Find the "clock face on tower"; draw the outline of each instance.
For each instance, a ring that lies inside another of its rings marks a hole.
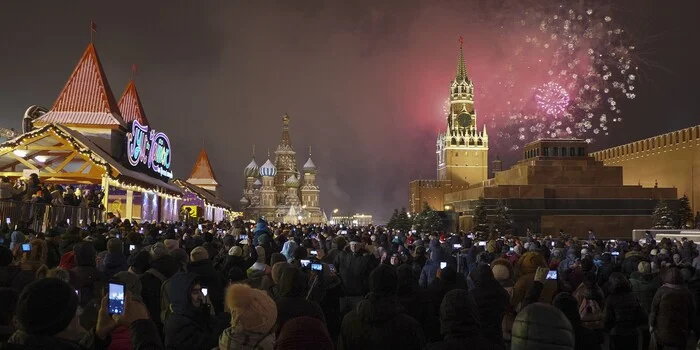
[[[460,127],[467,127],[471,126],[471,120],[472,120],[471,116],[467,113],[461,113],[457,118],[457,122],[459,123]]]

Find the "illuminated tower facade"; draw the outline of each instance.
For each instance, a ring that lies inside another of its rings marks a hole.
[[[293,150],[289,130],[289,124],[290,118],[286,113],[283,117],[283,127],[280,142],[275,152],[275,165],[277,172],[274,180],[274,184],[276,191],[276,200],[277,204],[284,205],[286,201],[287,187],[286,181],[293,175],[298,179],[299,177],[299,172],[296,165],[295,151]]]
[[[474,105],[474,86],[467,74],[464,58],[462,41],[460,37],[459,55],[455,80],[451,82],[449,94],[449,110],[446,116],[447,127],[445,132],[438,135],[436,148],[437,160],[437,172],[438,180],[444,180],[449,182],[452,189],[457,189],[487,180],[488,176],[488,137],[485,123],[482,131],[477,130],[477,117]]]

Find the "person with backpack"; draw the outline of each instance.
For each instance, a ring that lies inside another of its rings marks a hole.
[[[173,257],[169,255],[167,249],[163,243],[160,242],[153,245],[150,250],[151,261],[150,262],[150,267],[140,278],[142,287],[141,294],[143,301],[146,306],[158,329],[162,334],[163,323],[161,319],[161,292],[164,282],[175,274],[179,270],[180,266],[178,262]]]
[[[583,327],[596,331],[602,330],[604,328],[603,319],[603,313],[601,305],[604,305],[605,297],[603,291],[597,284],[597,279],[595,273],[589,271],[584,277],[583,281],[576,289],[573,294],[578,306],[580,321]]]

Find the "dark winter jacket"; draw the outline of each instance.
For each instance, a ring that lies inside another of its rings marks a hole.
[[[141,296],[152,318],[155,322],[161,333],[163,325],[159,316],[161,313],[161,289],[163,282],[177,272],[180,267],[178,262],[171,256],[167,255],[158,259],[151,261],[151,268],[139,277],[142,287]]]
[[[683,284],[679,269],[675,268],[671,268],[666,273],[663,280],[665,283],[658,290],[653,300],[649,317],[649,325],[655,329],[656,338],[658,342],[666,346],[685,347],[690,331],[694,329],[695,325],[695,306],[694,299],[691,293]]]
[[[126,257],[122,253],[118,252],[110,252],[112,253],[107,253],[103,261],[104,265],[104,274],[108,281],[110,279],[119,272],[126,271],[128,270],[128,265]]]
[[[277,309],[277,324],[279,332],[287,321],[293,318],[305,316],[312,317],[320,320],[325,323],[326,321],[323,311],[318,303],[305,299],[309,288],[309,276],[301,270],[292,267],[285,270],[280,279],[279,290],[281,297],[276,301]]]
[[[214,269],[213,263],[210,259],[198,260],[200,261],[191,262],[187,264],[187,271],[198,275],[198,279],[201,283],[202,287],[208,288],[208,296],[211,301],[215,311],[218,314],[223,312],[224,287],[223,280],[223,276],[218,271]]]
[[[343,254],[339,254],[337,258],[336,268],[338,269],[343,285],[344,292],[346,296],[365,296],[369,291],[368,278],[370,273],[378,264],[377,258],[363,250],[358,253],[354,254],[348,251]]]
[[[427,347],[427,349],[434,350],[452,350],[485,349],[503,349],[502,340],[500,345],[495,344],[486,339],[482,334],[479,321],[478,308],[474,300],[468,291],[459,289],[448,292],[441,305],[440,316],[441,333],[444,339]]]
[[[646,314],[650,314],[653,299],[660,286],[660,280],[658,275],[650,274],[642,274],[638,272],[631,273],[630,284],[633,292],[639,301],[642,308]]]
[[[355,309],[351,311],[344,317],[341,328],[341,333],[337,346],[337,350],[383,350],[387,349],[416,350],[425,348],[425,339],[420,324],[410,316],[406,315],[396,297],[388,297],[383,299],[373,300],[369,299],[361,301]]]
[[[13,349],[34,350],[47,349],[60,350],[106,349],[108,344],[96,337],[93,332],[89,332],[78,342],[73,342],[59,338],[48,336],[31,335],[21,331],[16,331],[6,343],[0,343],[0,349],[15,350]],[[133,349],[164,349],[163,345],[158,335],[155,325],[152,320],[137,320],[130,325],[129,330],[130,330],[131,342]]]
[[[572,325],[563,313],[551,305],[537,302],[529,305],[521,310],[518,314],[513,324],[511,346],[511,350],[573,350],[575,345],[575,337]]]
[[[478,307],[478,316],[480,321],[483,336],[499,346],[504,347],[502,329],[502,322],[505,312],[509,305],[510,297],[503,287],[494,278],[491,268],[487,265],[478,265],[475,269],[470,272],[470,279],[474,282],[475,287],[471,292],[475,302]]]
[[[76,266],[70,270],[70,277],[71,285],[76,289],[80,291],[80,296],[81,306],[86,304],[98,295],[105,285],[106,279],[103,273],[97,269],[96,265],[95,252],[94,246],[88,242],[82,242],[74,245],[74,249]]]
[[[622,272],[625,276],[629,278],[633,272],[637,271],[639,263],[645,260],[640,252],[632,251],[625,254],[625,257],[621,265]]]
[[[431,249],[430,258],[424,265],[421,271],[420,278],[418,282],[420,287],[425,288],[431,285],[436,278],[437,272],[440,268],[440,263],[443,257],[442,250],[439,246],[435,246],[431,241]]]
[[[59,265],[61,256],[59,249],[59,244],[53,239],[47,239],[46,241],[47,249],[47,253],[46,264],[49,269],[57,267]]]
[[[437,316],[438,312],[434,309],[430,299],[430,295],[424,289],[420,289],[411,266],[406,264],[402,264],[397,268],[398,282],[399,280],[398,295],[399,301],[406,313],[420,323],[425,335],[427,342],[432,342],[440,339],[439,319]]]
[[[204,308],[196,308],[192,305],[191,296],[191,290],[194,285],[197,275],[193,273],[177,273],[171,278],[168,292],[172,311],[165,323],[163,330],[166,348],[171,349],[211,349],[218,346],[218,337],[223,329],[218,330],[214,329],[214,322]]]
[[[0,287],[6,287],[11,288],[15,290],[19,293],[23,291],[25,287],[35,279],[35,274],[30,271],[22,270],[19,266],[13,265],[8,266],[0,267]]]
[[[627,278],[622,274],[617,272],[612,274],[609,280],[609,294],[605,302],[604,311],[604,328],[609,334],[619,336],[629,336],[637,334],[637,326],[644,323],[646,317],[635,295],[632,291]]]

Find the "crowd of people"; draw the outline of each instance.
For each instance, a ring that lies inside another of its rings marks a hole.
[[[376,227],[348,227],[268,223],[261,219],[256,222],[136,223],[112,217],[107,222],[83,227],[60,224],[46,232],[33,232],[20,222],[15,230],[0,226],[5,245],[0,246],[0,348],[15,349],[379,349],[685,349],[699,329],[700,256],[694,243],[685,239],[656,241],[650,236],[642,242],[596,240],[593,234],[581,239],[561,234],[557,237],[503,237],[493,232],[487,240],[477,241],[472,233],[398,232]],[[110,282],[124,286],[123,311],[113,312],[107,291]]]

